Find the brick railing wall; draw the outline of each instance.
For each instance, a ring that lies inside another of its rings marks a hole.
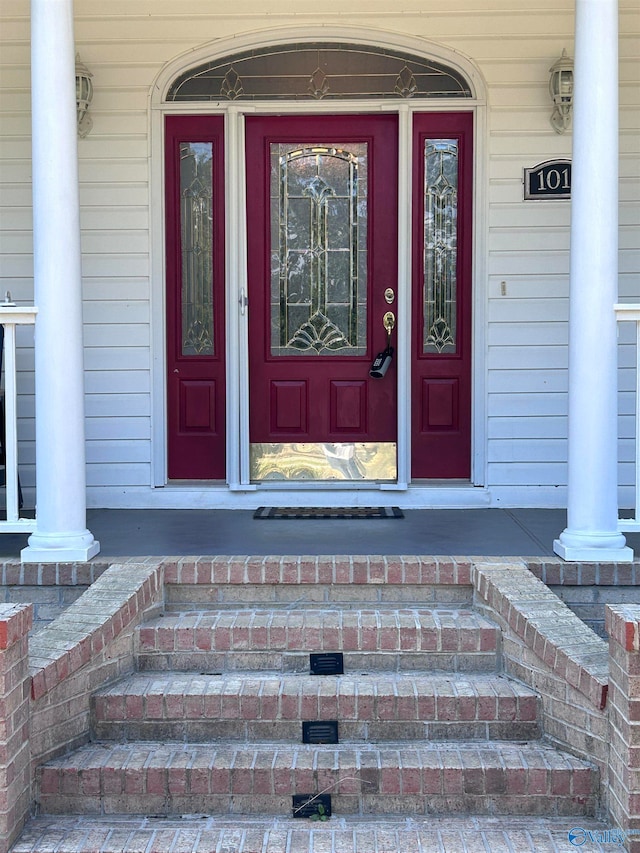
[[[29,697],[28,636],[32,621],[32,607],[27,604],[10,605],[0,604],[0,853],[6,853],[22,829],[30,808],[30,790],[31,776],[29,734]]]
[[[609,604],[636,603],[640,581],[640,560],[629,563],[566,563],[559,558],[540,558],[526,558],[527,568],[542,581],[583,621],[587,624],[600,636],[607,640],[605,629],[605,606]]]
[[[54,620],[71,604],[78,599],[99,576],[109,567],[109,563],[102,561],[87,563],[26,564],[13,560],[0,561],[0,601],[9,604],[28,603],[33,605],[33,631],[37,631]]]
[[[477,563],[474,568],[475,604],[488,616],[496,621],[502,629],[502,662],[506,673],[533,688],[539,693],[542,707],[542,726],[546,737],[573,754],[597,764],[600,772],[602,802],[606,804],[608,768],[608,725],[606,709],[608,682],[608,654],[606,642],[597,636],[553,593],[520,562],[503,563]]]
[[[6,853],[21,831],[32,805],[32,783],[35,768],[44,761],[89,739],[90,695],[98,686],[133,669],[133,630],[137,624],[161,608],[164,603],[163,569],[157,560],[146,564],[131,563],[104,568],[97,566],[4,566],[4,581],[16,585],[53,586],[101,576],[53,622],[29,639],[33,618],[33,606],[27,603],[0,604],[0,853]]]
[[[632,853],[640,853],[640,605],[607,606],[606,617],[610,655],[609,708],[610,761],[610,789],[609,810],[614,823],[625,831],[627,849]]]
[[[163,607],[163,571],[160,564],[130,564],[112,565],[96,582],[53,623],[42,629],[30,640],[31,704],[31,761],[33,767],[88,740],[90,716],[90,695],[97,687],[133,670],[133,633],[135,626]]]

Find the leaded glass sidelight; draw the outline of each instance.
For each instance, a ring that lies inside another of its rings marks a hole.
[[[278,356],[361,355],[366,353],[367,232],[367,143],[307,145],[271,143],[271,353]]]
[[[182,279],[181,302],[182,324],[182,356],[205,356],[214,354],[213,262],[213,186],[212,179],[213,143],[194,143],[182,142],[180,146],[180,214]]]
[[[424,216],[423,349],[424,353],[455,353],[457,349],[456,309],[457,293],[457,206],[458,184],[458,141],[454,139],[426,139],[424,146]]]

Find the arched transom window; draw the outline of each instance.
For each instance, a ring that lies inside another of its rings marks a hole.
[[[459,72],[441,64],[395,50],[374,46],[333,43],[288,44],[247,51],[200,65],[184,73],[171,85],[167,100],[172,101],[225,101],[275,99],[298,100],[365,99],[472,98],[470,86]]]

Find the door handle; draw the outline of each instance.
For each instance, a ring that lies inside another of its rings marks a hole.
[[[387,333],[387,350],[392,352],[391,341],[391,336],[392,332],[395,327],[396,323],[396,318],[394,312],[389,311],[384,314],[383,319],[383,324],[385,329]]]
[[[372,378],[383,378],[385,375],[391,363],[393,355],[393,348],[391,345],[391,335],[392,331],[395,327],[395,314],[390,311],[384,314],[383,319],[383,324],[387,334],[387,345],[384,351],[378,353],[371,366],[369,373]]]

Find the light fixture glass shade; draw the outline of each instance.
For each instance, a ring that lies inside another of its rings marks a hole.
[[[562,55],[550,69],[549,90],[551,98],[554,104],[554,108],[550,119],[552,126],[557,133],[563,133],[570,127],[573,97],[573,59],[567,56],[566,50],[563,49]]]
[[[93,123],[91,118],[88,113],[88,109],[93,99],[93,93],[92,74],[81,60],[79,54],[76,54],[75,67],[77,119],[78,133],[79,137],[85,137],[91,129]]]

